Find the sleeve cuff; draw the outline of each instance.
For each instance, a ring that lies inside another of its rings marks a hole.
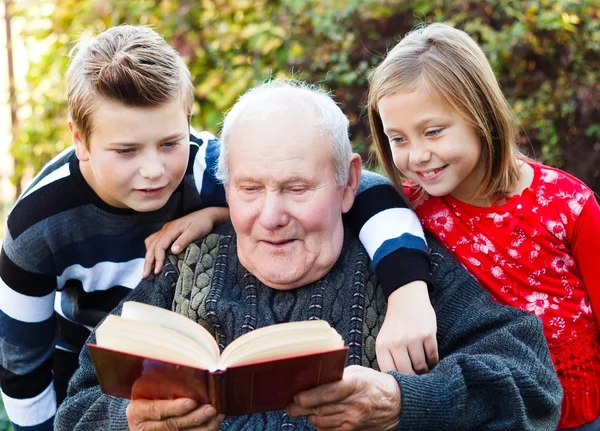
[[[395,251],[382,258],[378,264],[375,271],[381,285],[383,292],[387,298],[398,288],[413,281],[425,281],[431,291],[433,283],[430,271],[430,261],[428,253],[419,250],[403,248]]]

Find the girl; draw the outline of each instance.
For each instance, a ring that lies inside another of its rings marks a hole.
[[[600,430],[600,272],[597,267],[600,238],[600,208],[592,191],[582,182],[566,173],[531,161],[519,153],[511,110],[502,94],[493,71],[481,49],[466,33],[444,24],[434,24],[409,32],[375,70],[370,80],[368,110],[371,130],[381,164],[398,189],[407,192],[424,226],[446,244],[498,301],[534,313],[542,319],[552,358],[564,389],[560,428]]]

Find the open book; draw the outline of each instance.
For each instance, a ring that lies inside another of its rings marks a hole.
[[[201,404],[210,403],[220,412],[229,416],[284,409],[298,392],[341,379],[346,360],[347,351],[342,338],[327,322],[320,320],[292,322],[268,326],[251,331],[236,339],[220,353],[218,345],[211,333],[194,321],[172,311],[150,305],[129,301],[124,303],[121,316],[109,315],[96,330],[96,344],[88,344],[100,386],[104,393],[129,399],[172,399],[182,397],[194,398]]]

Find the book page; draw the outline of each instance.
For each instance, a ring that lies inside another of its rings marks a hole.
[[[126,319],[137,321],[160,326],[178,332],[194,341],[205,348],[212,355],[214,363],[217,363],[220,354],[218,345],[212,334],[199,324],[184,316],[169,310],[164,309],[159,307],[133,301],[126,301],[123,305],[121,316]]]
[[[320,320],[294,322],[272,325],[257,329],[241,336],[226,347],[219,361],[220,368],[260,361],[340,349],[344,347],[344,342],[341,336],[326,321]]]
[[[215,367],[216,362],[212,354],[201,345],[178,332],[158,326],[126,319],[120,316],[110,315],[96,328],[96,341],[98,346],[134,355],[172,362],[183,365],[208,369]]]

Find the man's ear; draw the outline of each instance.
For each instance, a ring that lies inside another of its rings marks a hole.
[[[349,211],[354,203],[355,195],[359,185],[362,168],[362,162],[359,154],[353,154],[350,162],[348,180],[344,190],[344,194],[342,200],[342,212],[345,213]]]
[[[78,128],[74,125],[72,121],[68,121],[68,127],[72,137],[72,141],[76,151],[76,155],[79,160],[83,162],[87,162],[90,156],[89,151],[85,144],[83,140],[80,132]]]

